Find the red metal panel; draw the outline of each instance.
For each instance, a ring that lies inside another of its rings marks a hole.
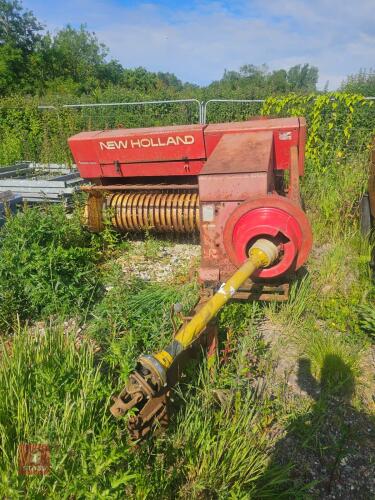
[[[146,177],[184,176],[189,175],[195,176],[198,175],[203,165],[203,160],[195,160],[197,161],[179,162],[175,161],[167,162],[159,162],[124,164],[117,165],[113,163],[105,165],[100,165],[96,163],[92,164],[86,164],[78,163],[78,167],[81,177],[86,179],[101,178],[119,178]]]
[[[81,175],[86,178],[144,176],[197,175],[203,165],[202,161],[213,155],[212,161],[208,161],[207,169],[214,160],[217,168],[222,170],[228,168],[224,155],[231,155],[232,170],[242,171],[257,170],[260,161],[264,161],[263,154],[257,155],[255,145],[257,141],[251,138],[261,134],[273,133],[274,169],[290,169],[290,148],[297,145],[299,149],[299,172],[303,172],[303,154],[305,138],[305,123],[303,119],[293,118],[282,119],[267,119],[242,122],[209,125],[205,127],[200,125],[111,130],[107,131],[84,132],[69,139],[69,144]],[[242,135],[249,137],[249,148],[244,147],[248,139],[239,137]],[[242,147],[234,147],[237,140],[242,143]],[[233,134],[237,139],[226,137]],[[133,169],[130,165],[138,164]]]
[[[290,147],[294,145],[299,145],[300,139],[299,134],[300,122],[299,118],[279,118],[277,119],[261,119],[243,122],[216,124],[208,125],[205,130],[205,136],[207,156],[209,157],[217,146],[223,134],[243,133],[247,132],[256,133],[267,131],[272,131],[274,139],[274,155],[275,161],[274,168],[284,170],[290,168]]]
[[[255,134],[250,132],[246,132],[222,135],[223,136],[205,164],[200,175],[254,172],[267,172],[271,165],[273,135],[271,131],[260,131]]]
[[[290,151],[292,146],[298,146],[299,138],[299,128],[294,128],[292,129],[280,129],[274,132],[274,141],[275,163],[275,169],[283,170],[290,169],[291,163],[291,156]]]
[[[94,160],[101,165],[113,163],[114,161],[127,164],[132,163],[161,162],[167,161],[204,159],[206,156],[203,131],[204,126],[194,125],[182,127],[168,127],[149,129],[125,129],[79,134],[69,139],[69,143],[78,166],[83,161]]]
[[[229,201],[227,202],[205,203],[201,204],[201,216],[200,235],[202,254],[199,276],[202,281],[210,281],[221,280],[224,275],[227,276],[231,275],[235,269],[235,267],[228,257],[224,246],[223,237],[224,228],[227,220],[232,212],[239,206],[238,202]],[[213,220],[205,220],[204,213],[210,207],[214,207]]]
[[[231,200],[236,201],[243,201],[251,196],[260,195],[264,195],[272,189],[272,176],[265,172],[256,172],[252,173],[233,174],[229,173],[224,176],[219,174],[198,176],[199,182],[199,192],[201,202],[211,201],[210,202]]]

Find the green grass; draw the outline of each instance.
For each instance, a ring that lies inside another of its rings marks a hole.
[[[333,491],[340,496],[340,490],[335,489],[343,472],[341,460],[362,462],[365,470],[373,470],[366,432],[375,434],[374,407],[371,397],[375,389],[373,373],[367,362],[373,340],[375,300],[375,287],[370,265],[373,243],[360,234],[358,202],[365,187],[368,157],[363,155],[350,160],[345,164],[333,164],[325,175],[317,175],[309,168],[303,187],[307,211],[313,226],[314,238],[314,249],[307,266],[307,274],[302,274],[292,286],[289,301],[282,305],[273,304],[266,307],[265,314],[280,333],[277,356],[288,359],[288,366],[295,372],[297,385],[304,395],[296,396],[289,386],[278,393],[284,429],[288,440],[281,439],[275,448],[276,464],[292,458],[296,466],[295,481],[305,483],[314,476],[311,471],[315,469],[318,482],[313,488],[316,497],[322,497]],[[365,479],[360,486],[353,486],[355,492],[367,498],[372,494]]]
[[[198,294],[195,282],[181,286],[142,282],[141,280],[135,280],[129,283],[124,277],[118,279],[117,284],[107,292],[106,296],[92,309],[87,328],[88,335],[96,340],[102,347],[102,355],[112,366],[117,365],[122,381],[126,378],[135,365],[135,361],[140,354],[146,351],[151,351],[168,343],[172,337],[173,331],[172,323],[170,318],[172,305],[177,302],[181,302],[187,314],[196,301]]]
[[[319,330],[312,333],[305,348],[305,353],[311,363],[312,373],[320,383],[321,387],[331,394],[338,393],[348,394],[351,396],[354,390],[354,380],[359,374],[359,359],[360,353],[359,349],[355,350],[347,345],[341,337],[328,332],[324,333]]]
[[[2,345],[0,369],[0,394],[2,402],[0,413],[1,443],[1,495],[8,497],[44,498],[47,494],[53,497],[66,497],[81,491],[81,496],[94,497],[94,491],[104,491],[120,475],[125,476],[126,465],[123,461],[123,452],[126,447],[116,436],[116,426],[107,413],[108,399],[112,389],[110,373],[103,374],[100,365],[95,365],[93,351],[85,344],[77,351],[72,335],[66,335],[61,326],[49,329],[44,335],[32,337],[26,330],[21,330],[14,336],[9,353]],[[52,451],[52,474],[43,478],[17,476],[17,444],[24,443],[49,443]],[[113,467],[121,466],[115,473]]]
[[[0,495],[12,498],[93,498],[123,498],[125,494],[135,498],[172,498],[178,490],[182,498],[188,497],[215,496],[236,498],[254,494],[259,498],[268,498],[289,487],[287,469],[278,467],[268,469],[268,452],[273,441],[268,438],[270,401],[259,404],[252,391],[247,378],[235,370],[228,388],[234,397],[224,406],[219,406],[214,396],[214,388],[221,385],[220,369],[212,381],[206,365],[201,368],[195,385],[179,389],[181,409],[172,423],[170,432],[165,436],[145,444],[141,450],[135,451],[127,442],[122,423],[118,424],[108,413],[109,397],[115,390],[116,370],[103,360],[96,360],[90,343],[84,342],[77,348],[74,332],[67,334],[61,325],[53,325],[43,334],[33,336],[26,330],[19,330],[13,337],[10,350],[4,342],[1,348],[0,379],[0,396],[2,400],[0,411],[1,460],[0,465],[1,476]],[[52,472],[43,478],[19,476],[17,472],[17,444],[24,443],[47,443],[51,446]],[[242,386],[238,386],[238,378],[243,378]]]

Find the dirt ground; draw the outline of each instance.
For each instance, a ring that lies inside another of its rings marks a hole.
[[[311,484],[307,492],[314,498],[335,499],[375,499],[375,419],[373,415],[368,414],[352,405],[354,386],[353,382],[352,392],[343,396],[324,395],[320,383],[312,376],[310,363],[270,320],[264,320],[259,328],[271,352],[272,362],[272,371],[268,383],[269,387],[282,386],[285,400],[290,400],[290,406],[304,409],[295,414],[284,428],[278,428],[280,436],[275,447],[271,461],[278,464],[293,463],[292,477],[299,483]],[[375,401],[375,385],[370,383],[362,386],[357,390],[370,409]],[[371,376],[375,371],[375,346],[365,355],[363,369]]]

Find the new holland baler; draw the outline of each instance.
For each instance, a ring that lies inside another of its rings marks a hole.
[[[161,352],[142,356],[111,410],[115,416],[122,416],[131,408],[134,413],[127,424],[134,439],[142,438],[157,426],[166,424],[170,390],[179,378],[179,367],[189,347],[208,338],[212,341],[213,321],[219,309],[231,299],[286,300],[289,284],[296,272],[306,261],[312,246],[311,227],[301,206],[299,180],[304,171],[304,153],[306,126],[304,118],[279,118],[219,124],[109,130],[79,133],[69,139],[69,145],[81,176],[92,184],[84,188],[88,193],[86,212],[87,227],[93,231],[101,231],[106,210],[115,228],[122,232],[145,231],[165,232],[177,234],[199,232],[201,247],[199,278],[202,285],[201,299],[189,318],[185,318],[170,344]]]

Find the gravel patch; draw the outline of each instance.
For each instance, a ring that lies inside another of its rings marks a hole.
[[[149,248],[147,242],[141,241],[136,241],[131,243],[131,251],[124,256],[119,258],[118,262],[121,266],[123,272],[125,276],[136,277],[146,281],[163,282],[180,281],[183,276],[191,278],[198,265],[201,251],[199,244],[189,243],[161,244],[154,248]]]

